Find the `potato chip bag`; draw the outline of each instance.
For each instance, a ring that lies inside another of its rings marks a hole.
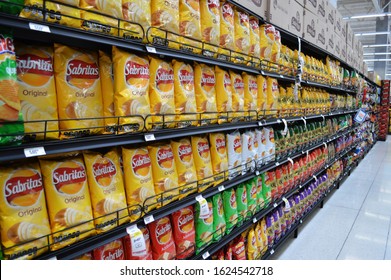
[[[267,215],[265,219],[266,223],[266,232],[268,243],[269,248],[271,248],[275,242],[276,237],[275,234],[274,222],[275,224],[273,213],[271,213]]]
[[[98,65],[98,53],[69,47],[59,44],[55,44],[54,69],[55,76],[58,107],[58,113],[60,120],[59,125],[62,136],[67,137],[81,136],[85,134],[94,134],[101,133],[104,125],[103,116],[102,99],[99,68]]]
[[[152,145],[148,146],[149,155],[151,160],[152,166],[152,172],[155,191],[157,197],[158,207],[164,206],[174,200],[178,199],[179,194],[178,183],[178,177],[174,158],[174,154],[170,144],[162,143],[157,143]]]
[[[250,180],[245,183],[247,196],[247,203],[249,214],[255,214],[257,203],[257,202],[258,182],[257,177]]]
[[[222,133],[209,133],[209,139],[211,154],[212,166],[214,177],[215,185],[216,185],[224,181],[226,177],[228,168],[228,159],[226,143],[225,135]]]
[[[260,164],[264,164],[265,160],[266,152],[266,139],[263,132],[263,129],[255,129],[255,133],[257,142],[258,142],[257,149],[257,163]]]
[[[244,260],[248,259],[246,257],[245,243],[244,239],[242,235],[241,235],[234,239],[232,249],[232,254],[233,260]]]
[[[151,113],[159,115],[151,117],[156,128],[166,127],[171,128],[175,127],[175,111],[174,88],[174,71],[171,63],[162,60],[157,58],[151,57],[150,64],[150,70],[151,74],[150,83],[150,99]]]
[[[217,115],[216,94],[215,90],[216,80],[215,72],[213,68],[205,64],[201,64],[195,63],[195,89],[197,109],[197,113],[201,113],[201,125],[208,124],[213,124],[217,123]],[[215,113],[213,114],[206,114],[208,113]]]
[[[201,29],[200,0],[180,0],[179,7],[179,31],[180,35],[188,37],[195,40],[190,40],[186,38],[182,37],[180,41],[181,41],[181,48],[195,53],[201,53],[202,49],[202,45],[200,41],[202,40]]]
[[[283,192],[283,173],[282,166],[280,166],[275,169],[276,183],[276,188],[274,189],[272,189],[271,198],[272,196],[273,200],[280,198]]]
[[[113,68],[114,72],[114,85],[115,90],[114,95],[114,103],[115,115],[121,117],[119,120],[120,130],[126,132],[142,130],[144,127],[144,122],[143,118],[147,117],[151,112],[150,107],[149,89],[150,79],[149,61],[144,57],[135,55],[124,51],[116,47],[113,47],[113,60],[114,64]],[[146,121],[146,128],[150,130],[150,125],[151,119],[147,118]],[[124,118],[122,116],[133,116],[135,117]]]
[[[237,131],[226,135],[226,141],[228,149],[228,167],[229,179],[231,179],[242,174],[242,143],[241,136],[239,131]]]
[[[256,198],[256,212],[257,212],[265,208],[266,202],[265,204],[265,199],[263,193],[263,179],[262,174],[254,178],[255,182],[257,191]]]
[[[206,135],[201,135],[199,136],[192,136],[191,139],[193,154],[196,170],[197,171],[198,189],[199,192],[203,191],[214,184],[213,172],[209,142]]]
[[[116,131],[114,127],[117,123],[117,118],[108,118],[115,116],[114,97],[114,79],[113,62],[111,57],[112,56],[102,51],[99,51],[99,70],[101,77],[101,87],[102,95],[103,111],[105,127],[105,132],[112,133]]]
[[[256,237],[255,231],[254,229],[250,229],[250,230],[248,233],[246,246],[248,259],[251,260],[256,260],[259,254]]]
[[[215,66],[216,80],[216,96],[217,110],[219,113],[219,124],[222,123],[227,122],[228,118],[232,111],[232,84],[230,76],[227,71],[220,68],[221,67]]]
[[[95,249],[92,252],[94,260],[125,260],[125,252],[123,242],[121,238],[110,242]]]
[[[221,193],[217,194],[212,197],[213,203],[213,232],[214,232],[213,236],[213,240],[215,241],[219,241],[224,235],[226,231],[226,220],[225,222],[223,203],[222,195],[220,194]]]
[[[238,223],[242,222],[242,221],[247,219],[249,212],[248,214],[247,197],[247,190],[244,184],[240,184],[236,189],[235,193],[236,195],[236,200],[238,216]]]
[[[235,116],[235,120],[243,120],[243,117],[245,113],[244,106],[244,84],[243,80],[242,75],[230,70],[231,71],[229,71],[232,84],[232,111],[234,112],[238,112],[233,114]]]
[[[276,192],[275,190],[277,186],[276,183],[276,178],[275,171],[273,170],[269,171],[268,171],[262,174],[262,191],[265,203],[266,203],[266,207],[273,201],[272,194],[272,192]]]
[[[252,172],[255,168],[255,164],[253,150],[253,137],[250,133],[246,132],[241,135],[242,149],[242,164],[243,166],[245,171],[248,171],[252,170]]]
[[[113,35],[119,35],[118,25],[119,21],[123,17],[122,10],[122,0],[80,0],[79,6],[85,10],[81,10],[82,23],[81,28],[85,30],[90,31]],[[92,12],[97,12],[101,14],[98,14]]]
[[[194,161],[192,148],[190,140],[186,138],[178,140],[178,139],[171,140],[171,147],[174,155],[175,163],[176,168],[178,176],[179,192],[179,199],[181,199],[192,193],[197,192],[197,175]]]
[[[53,242],[50,246],[52,250],[56,250],[81,240],[95,234],[92,210],[86,171],[82,156],[64,156],[64,157],[40,159],[40,164],[42,172],[45,192],[47,199],[47,203],[49,218],[53,235]]]
[[[260,245],[260,249],[261,255],[265,255],[264,254],[268,248],[268,242],[267,233],[266,220],[264,217],[258,224],[256,227],[256,235],[258,242]]]
[[[200,0],[201,29],[202,35],[202,41],[205,43],[204,48],[207,52],[204,52],[205,55],[212,56],[219,50],[216,46],[219,46],[220,40],[220,0]]]
[[[258,75],[257,78],[258,91],[257,100],[257,109],[259,113],[263,115],[265,114],[265,110],[267,109],[266,103],[267,97],[267,80],[264,76],[260,75]]]
[[[225,256],[224,254],[225,260],[231,260],[233,259],[232,254],[232,248],[231,243],[227,245],[225,251]]]
[[[169,216],[167,216],[154,221],[147,226],[150,233],[151,242],[152,246],[153,260],[171,260],[175,259],[176,253],[176,248],[173,236],[172,228]]]
[[[197,125],[197,107],[195,93],[194,76],[195,74],[192,66],[183,62],[173,60],[174,78],[175,100],[175,106],[176,120],[178,123],[178,127],[185,127],[190,125],[195,126]]]
[[[260,26],[260,53],[261,57],[259,57],[263,60],[266,60],[267,63],[272,61],[272,50],[275,39],[275,28],[273,25],[269,24],[264,24]]]
[[[280,58],[281,42],[281,37],[280,32],[279,30],[275,30],[274,33],[274,40],[273,44],[272,49],[271,61],[275,63],[279,63]],[[274,65],[273,66],[275,71],[279,69]]]
[[[264,129],[264,133],[266,140],[266,158],[268,162],[270,161],[274,161],[275,159],[275,144],[274,135],[274,131],[272,127],[265,127]]]
[[[224,255],[224,249],[222,249],[218,250],[215,254],[212,255],[212,260],[225,260]]]
[[[45,2],[46,16],[45,20],[51,23],[56,23],[67,26],[75,28],[81,28],[81,19],[80,11],[78,8],[79,4],[79,0],[59,0],[60,3],[55,3],[49,1]],[[25,18],[36,20],[43,20],[43,8],[44,0],[25,0],[24,3],[25,7],[21,12],[19,16]],[[75,7],[66,6],[62,4],[61,3],[70,5]]]
[[[223,200],[224,218],[225,216],[226,226],[226,234],[228,234],[232,231],[233,227],[237,224],[239,220],[237,206],[236,194],[234,189],[232,187],[232,189],[224,191],[222,195]]]
[[[171,214],[171,222],[173,230],[173,234],[176,247],[176,259],[185,259],[194,254],[195,248],[195,222],[193,206],[188,206]]]
[[[229,50],[235,51],[235,33],[234,16],[234,12],[232,4],[227,1],[220,1],[220,47],[225,49],[219,49],[219,53],[224,55],[229,56],[230,54]]]
[[[258,18],[257,18],[253,16],[249,16],[249,22],[250,40],[249,55],[253,57],[252,59],[255,58],[259,59],[260,57],[260,31],[259,22]],[[254,60],[254,62],[258,62],[258,60]]]
[[[142,29],[138,26],[134,24],[127,22],[128,21],[140,24],[144,32],[146,33],[148,29],[151,25],[151,0],[122,0],[122,12],[124,21],[121,21],[120,25],[121,29],[121,37],[128,39],[140,39],[144,41],[142,42],[147,42],[146,37],[147,34],[145,34],[143,39],[143,34]]]
[[[123,241],[125,252],[126,260],[152,260],[152,251],[151,244],[150,235],[149,231],[147,227],[141,227],[139,230],[141,231],[145,244],[145,250],[139,250],[138,248],[134,248],[132,245],[131,238],[130,240],[130,235],[126,235],[123,239]]]
[[[132,221],[136,220],[142,216],[142,206],[145,206],[144,210],[145,214],[156,207],[157,199],[155,195],[155,190],[152,175],[152,168],[151,159],[149,155],[147,147],[131,148],[122,147],[122,158],[124,174],[126,194],[126,199],[131,220]]]
[[[84,160],[87,172],[87,176],[90,193],[95,225],[98,233],[106,231],[126,222],[129,221],[123,178],[118,151],[114,149],[105,154],[101,154],[97,152],[84,152]]]
[[[267,89],[266,102],[266,106],[267,114],[272,116],[277,117],[277,113],[279,108],[278,100],[279,92],[279,87],[277,79],[269,77],[266,78],[267,82]]]
[[[246,111],[250,111],[250,110],[254,111],[254,115],[256,110],[257,112],[258,91],[258,87],[257,80],[256,76],[248,74],[244,71],[242,75],[243,76],[244,88],[244,110]]]
[[[207,213],[201,213],[200,207],[200,203],[197,202],[195,205],[195,214],[196,236],[196,253],[197,253],[212,242],[213,234],[213,203],[211,198],[207,198],[206,201],[208,205],[209,212]],[[205,214],[204,216],[200,214]]]
[[[235,51],[238,54],[235,54],[236,61],[243,63],[249,59],[248,55],[250,50],[250,36],[249,15],[236,7],[235,6],[234,13],[234,31]]]
[[[34,161],[21,164],[4,166],[0,167],[0,185],[2,190],[2,199],[0,203],[0,212],[1,242],[4,259],[31,259],[44,253],[48,250],[48,240],[47,236],[51,233],[47,211],[41,171],[38,163]]]

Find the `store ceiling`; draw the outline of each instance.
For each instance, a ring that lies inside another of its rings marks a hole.
[[[391,12],[391,1],[387,0],[337,0],[337,8],[343,17],[350,17],[360,15],[378,14],[387,11]],[[376,32],[376,22],[378,18],[373,17],[371,18],[351,19],[347,19],[350,23],[354,33],[363,33]],[[370,36],[357,36],[354,38],[359,38],[363,45],[371,45],[376,44],[376,35],[368,35]],[[378,36],[388,36],[387,43],[391,45],[391,37],[390,33],[391,29],[391,15],[388,18],[388,30],[383,30],[389,33],[386,35],[377,35]],[[386,66],[385,73],[390,75],[386,76],[387,79],[391,79],[391,61],[387,61]],[[364,53],[372,53],[379,52],[380,48],[364,48]],[[374,59],[385,58],[384,56],[366,55],[365,54],[364,59]],[[368,61],[367,63],[369,71],[374,69],[374,61]],[[391,48],[389,45],[386,52],[391,52]],[[391,59],[391,55],[387,55],[386,59]]]

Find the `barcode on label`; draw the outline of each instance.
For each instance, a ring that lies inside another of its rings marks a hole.
[[[30,29],[32,30],[44,32],[51,33],[50,28],[47,26],[39,24],[33,23],[30,22],[29,25]]]
[[[151,223],[155,220],[154,219],[153,215],[149,215],[149,216],[144,217],[144,222],[146,225]]]
[[[32,157],[41,156],[46,154],[44,147],[35,147],[33,148],[26,148],[24,149],[24,153],[27,158]]]

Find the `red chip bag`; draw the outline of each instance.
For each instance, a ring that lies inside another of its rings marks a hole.
[[[195,246],[195,237],[194,214],[193,207],[189,206],[175,212],[171,216],[171,221],[173,229],[173,233],[176,249],[177,259],[184,259],[192,255],[193,255]]]
[[[231,243],[226,247],[225,254],[225,260],[233,260],[233,257],[232,253],[233,255],[232,248],[232,243]]]
[[[232,248],[232,256],[233,260],[246,260],[246,257],[245,244],[243,236],[240,235],[239,237],[234,240]]]
[[[130,237],[129,235],[125,236],[123,239],[125,251],[125,255],[127,260],[152,260],[152,253],[150,241],[150,235],[148,229],[145,227],[141,228],[140,229],[143,234],[146,246],[146,250],[144,254],[141,255],[133,252]]]
[[[125,260],[125,254],[122,239],[117,239],[93,250],[93,256],[94,260]]]
[[[148,224],[148,229],[150,233],[153,257],[154,260],[171,260],[175,258],[176,254],[176,249],[173,237],[172,229],[169,217],[167,216],[157,220],[150,224]]]
[[[224,249],[220,249],[220,250],[216,252],[216,253],[212,255],[212,260],[225,260],[224,251]]]

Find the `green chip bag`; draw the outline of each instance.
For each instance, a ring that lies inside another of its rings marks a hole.
[[[212,197],[213,202],[213,232],[214,232],[213,236],[213,240],[218,242],[225,233],[226,229],[226,223],[224,215],[224,211],[222,195],[221,194],[217,194]]]
[[[263,185],[263,177],[264,176],[260,175],[255,178],[256,182],[256,191],[257,189],[256,198],[256,211],[258,212],[263,209],[265,208],[265,201],[264,196],[262,191]]]
[[[238,215],[236,198],[236,194],[234,189],[230,189],[223,192],[223,200],[224,214],[227,227],[226,228],[226,234],[229,234],[233,228],[238,222]]]
[[[24,1],[25,0],[6,0],[4,4],[4,2],[0,2],[0,12],[2,12],[15,15],[19,15],[19,14],[23,7]]]
[[[246,188],[244,184],[241,184],[237,187],[236,192],[236,198],[238,217],[238,222],[240,223],[245,219],[247,218],[248,214],[247,197],[247,193]]]
[[[257,178],[254,178],[246,182],[247,201],[247,203],[249,214],[255,214],[256,210],[257,202],[257,185],[258,181]]]
[[[200,210],[200,203],[197,202],[195,205],[195,214],[196,236],[196,245],[197,253],[198,253],[204,248],[211,243],[213,235],[213,203],[211,198],[206,199],[206,200],[208,204],[209,213],[203,217],[201,216],[202,214]]]
[[[17,122],[9,122],[11,123],[4,122],[0,120],[0,146],[5,145],[21,145],[24,134],[24,130],[23,117],[22,113],[19,113],[19,118]]]
[[[274,171],[269,171],[267,172],[262,174],[262,192],[265,202],[265,207],[266,207],[270,204],[271,200],[271,189],[272,187],[276,188],[275,174]]]

